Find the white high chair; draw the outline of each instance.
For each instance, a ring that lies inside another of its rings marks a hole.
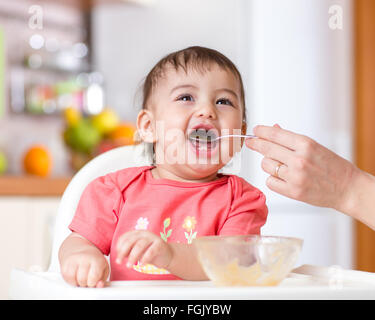
[[[332,273],[330,268],[307,265],[294,269],[286,279],[278,287],[243,287],[239,288],[235,287],[218,288],[213,286],[211,282],[205,281],[186,281],[180,280],[172,281],[168,280],[134,281],[112,281],[109,287],[99,289],[95,288],[79,288],[68,285],[61,277],[58,256],[58,251],[61,244],[70,232],[68,226],[72,219],[81,195],[88,183],[98,177],[114,171],[133,166],[151,165],[151,158],[146,154],[144,144],[113,149],[93,159],[80,170],[73,178],[66,189],[61,199],[55,222],[50,266],[46,272],[35,272],[13,269],[11,273],[9,295],[9,299],[104,299],[163,300],[191,300],[202,299],[206,300],[259,299],[375,299],[375,274],[350,270],[340,270],[340,282],[332,285]],[[230,169],[223,168],[222,172],[230,173]]]
[[[87,185],[96,178],[105,174],[129,167],[151,165],[150,157],[145,154],[145,149],[141,143],[137,145],[126,146],[113,149],[102,154],[87,163],[73,178],[66,189],[61,199],[55,223],[53,235],[53,241],[51,257],[51,262],[48,271],[53,272],[60,272],[58,257],[58,251],[61,244],[70,233],[68,227],[73,217],[81,195]]]

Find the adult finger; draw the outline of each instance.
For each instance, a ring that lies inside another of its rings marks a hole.
[[[266,157],[287,164],[293,159],[294,155],[293,151],[275,143],[265,140],[261,138],[255,139],[250,139],[246,141],[246,144],[249,148],[262,154]]]
[[[257,125],[253,130],[254,134],[258,137],[266,140],[271,141],[287,148],[291,150],[296,150],[299,144],[299,140],[303,139],[303,136],[287,130],[280,128],[280,126],[269,126]]]
[[[288,184],[287,182],[283,180],[278,178],[271,175],[267,178],[266,183],[267,187],[273,191],[280,194],[288,197]]]
[[[261,166],[264,171],[269,174],[285,181],[287,178],[288,172],[288,168],[285,164],[281,163],[278,161],[268,158],[264,157],[261,163]]]

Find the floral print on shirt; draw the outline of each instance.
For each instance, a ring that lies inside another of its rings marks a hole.
[[[192,233],[194,232],[193,231],[197,222],[194,216],[190,217],[191,216],[187,216],[184,220],[184,222],[182,226],[186,231],[184,233],[187,240],[188,244],[191,244],[194,238],[195,239],[197,235],[197,232]]]
[[[149,222],[147,218],[140,217],[137,221],[137,223],[135,227],[136,230],[147,230]]]
[[[169,237],[171,236],[172,230],[173,229],[169,229],[166,233],[166,229],[170,226],[171,218],[168,218],[164,220],[163,225],[163,232],[160,232],[160,235],[162,239],[166,242],[167,242]]]
[[[197,231],[194,232],[197,222],[196,218],[193,216],[187,216],[184,220],[182,227],[185,231],[184,230],[184,234],[188,244],[191,244],[194,239],[195,239],[197,235]],[[133,267],[134,270],[142,273],[151,274],[170,274],[166,269],[158,268],[151,264],[146,264],[144,265],[139,262],[135,265]],[[172,235],[172,229],[170,228],[171,222],[171,218],[169,217],[163,221],[163,230],[160,234],[161,238],[166,242],[168,242],[168,238]],[[137,221],[135,228],[137,230],[147,230],[149,223],[148,217],[140,217]]]

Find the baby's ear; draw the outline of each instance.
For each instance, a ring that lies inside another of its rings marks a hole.
[[[155,142],[155,135],[153,123],[154,123],[153,115],[151,111],[150,110],[142,109],[139,113],[137,117],[137,135],[139,138],[141,140],[148,143],[152,143]]]
[[[241,133],[242,135],[246,135],[247,131],[247,126],[246,122],[243,122],[242,125],[241,129]],[[243,144],[245,140],[246,139],[241,139],[241,149],[243,145]]]
[[[247,126],[246,122],[244,122],[242,123],[241,134],[246,135],[247,131]]]

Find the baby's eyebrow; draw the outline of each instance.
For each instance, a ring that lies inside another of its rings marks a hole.
[[[190,84],[182,84],[184,85],[180,85],[173,88],[170,93],[172,94],[175,91],[182,88],[192,88],[197,89],[199,88],[195,86]]]
[[[215,90],[215,92],[224,91],[229,93],[236,97],[238,100],[238,96],[235,92],[235,91],[232,90],[227,88],[223,88]]]
[[[170,93],[172,94],[175,91],[182,88],[191,88],[198,89],[198,87],[190,84],[182,84],[184,85],[179,85],[173,88]],[[221,89],[216,89],[215,92],[224,91],[229,93],[236,97],[238,100],[238,95],[233,90],[226,88],[219,88]]]

